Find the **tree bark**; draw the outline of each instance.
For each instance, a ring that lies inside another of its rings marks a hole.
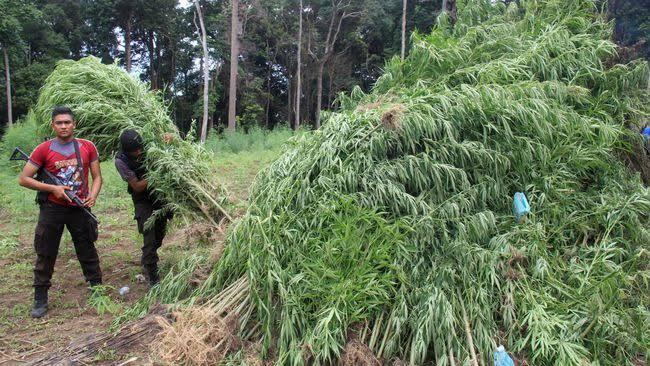
[[[287,117],[288,127],[293,129],[294,128],[293,123],[294,122],[293,117],[293,105],[292,105],[294,100],[293,95],[293,81],[292,76],[289,72],[288,76],[287,89]]]
[[[204,82],[203,89],[203,116],[200,139],[200,143],[205,143],[207,136],[208,114],[208,106],[209,100],[208,96],[209,90],[209,66],[208,61],[207,38],[202,11],[198,0],[194,0],[194,2],[197,12],[201,29],[201,39],[203,51],[203,60],[202,65]]]
[[[299,28],[298,37],[297,60],[297,68],[296,75],[297,79],[296,94],[296,109],[294,126],[294,130],[298,130],[300,126],[300,104],[302,92],[301,81],[301,59],[302,43],[303,21],[302,15],[303,11],[303,2],[304,1],[300,0],[299,15]]]
[[[3,50],[4,63],[5,69],[6,86],[7,108],[7,120],[8,126],[12,126],[13,122],[12,113],[12,104],[11,87],[10,72],[10,68],[7,47],[0,45]]]
[[[315,118],[315,129],[319,129],[321,124],[320,123],[320,114],[322,106],[323,82],[323,75],[325,63],[321,62],[318,67],[319,67],[317,77],[317,90]]]
[[[449,9],[449,13],[452,26],[453,24],[454,26],[457,20],[457,13],[456,0],[448,0]]]
[[[272,65],[269,65],[267,72],[267,81],[266,96],[265,117],[265,126],[268,130],[269,126],[269,122],[270,104],[271,99],[270,92],[271,86],[270,88],[271,82],[271,69]]]
[[[147,42],[148,46],[150,74],[151,84],[151,90],[158,90],[155,62],[155,53],[154,38],[153,31],[149,31],[148,36]]]
[[[330,108],[332,107],[332,102],[334,91],[334,80],[334,71],[335,67],[331,61],[328,67],[328,100],[327,107]]]
[[[129,14],[129,16],[126,22],[125,33],[125,50],[126,66],[126,70],[129,74],[131,71],[131,43],[132,23],[131,14]]]
[[[402,24],[402,28],[401,49],[401,59],[403,60],[405,59],[406,41],[406,20],[407,4],[407,0],[403,0]]]
[[[456,24],[457,18],[457,11],[456,0],[442,0],[442,6],[441,11],[447,12],[452,26]]]
[[[228,129],[231,132],[235,131],[236,125],[236,98],[237,88],[238,56],[239,52],[238,31],[239,27],[238,10],[238,0],[232,0],[231,32],[230,78],[229,91]]]

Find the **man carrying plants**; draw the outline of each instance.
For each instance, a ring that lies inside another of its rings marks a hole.
[[[161,247],[166,231],[166,226],[169,215],[155,217],[153,222],[146,225],[156,210],[162,209],[164,204],[149,187],[146,175],[147,171],[143,163],[144,155],[142,137],[134,130],[124,130],[120,137],[121,151],[116,155],[115,162],[116,168],[123,180],[128,183],[127,191],[131,194],[134,205],[138,230],[143,236],[143,242],[141,264],[145,273],[148,277],[151,288],[159,282],[158,263],[159,258],[156,250]],[[170,142],[171,136],[164,136],[166,142]]]
[[[94,244],[97,239],[97,223],[77,204],[65,192],[70,191],[79,198],[87,210],[94,206],[102,185],[102,180],[97,148],[91,141],[74,138],[74,131],[76,124],[72,110],[67,107],[59,106],[52,110],[51,127],[56,137],[37,146],[19,176],[19,185],[38,191],[36,200],[40,207],[38,222],[35,231],[34,247],[37,256],[34,268],[34,306],[30,313],[32,317],[39,318],[45,315],[48,309],[48,293],[64,226],[70,233],[85,279],[91,288],[102,283],[102,274],[98,255]],[[60,186],[48,179],[43,179],[42,169],[48,171],[59,180]],[[88,187],[88,171],[92,177],[92,187]]]

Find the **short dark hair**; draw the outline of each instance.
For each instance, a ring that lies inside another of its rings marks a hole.
[[[143,143],[142,139],[140,135],[136,130],[132,129],[128,129],[123,131],[120,137],[121,147],[124,152],[132,152],[142,148],[143,147]]]
[[[74,121],[75,117],[73,112],[69,107],[65,106],[55,106],[52,111],[51,118],[52,116],[52,121],[58,115],[62,115],[66,114],[71,116]]]

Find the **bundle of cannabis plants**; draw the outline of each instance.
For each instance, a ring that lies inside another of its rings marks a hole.
[[[166,204],[167,209],[190,214],[200,213],[203,218],[216,223],[228,215],[222,208],[225,196],[221,188],[214,181],[208,162],[212,156],[199,145],[181,138],[160,96],[150,91],[147,84],[134,79],[116,65],[103,65],[98,58],[89,57],[76,61],[66,60],[60,61],[41,89],[38,101],[31,116],[41,125],[44,131],[49,131],[50,114],[53,106],[66,105],[74,111],[77,121],[76,136],[90,139],[95,143],[102,156],[109,156],[119,149],[119,139],[121,132],[127,129],[135,129],[143,136],[148,184]]]

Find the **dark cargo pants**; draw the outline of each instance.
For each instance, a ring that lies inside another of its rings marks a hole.
[[[157,208],[149,201],[139,202],[134,204],[135,208],[135,217],[138,226],[138,230],[143,236],[143,242],[141,264],[148,274],[156,273],[158,268],[157,264],[159,259],[157,251],[161,246],[166,232],[167,217],[158,218],[150,229],[145,229],[145,224]]]
[[[76,254],[86,281],[92,284],[102,283],[102,276],[99,259],[94,243],[96,239],[96,232],[87,215],[79,207],[64,206],[48,202],[40,204],[39,220],[35,230],[34,248],[37,256],[34,268],[34,287],[42,287],[49,288],[59,248],[64,226],[68,229],[73,241]]]

